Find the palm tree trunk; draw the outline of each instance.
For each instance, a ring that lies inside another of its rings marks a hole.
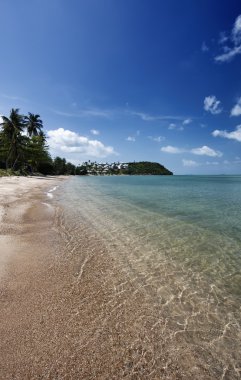
[[[9,168],[9,163],[12,151],[12,150],[11,146],[8,152],[8,155],[6,159],[6,170],[10,169]]]
[[[16,164],[19,158],[19,153],[16,158],[12,167],[13,171],[14,169]]]

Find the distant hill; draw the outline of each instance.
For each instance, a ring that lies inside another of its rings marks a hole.
[[[126,170],[127,174],[134,175],[172,175],[174,174],[162,165],[158,163],[154,162],[143,161],[141,162],[132,162],[128,163],[128,167]]]
[[[173,173],[160,164],[155,162],[150,162],[146,161],[140,162],[129,162],[122,163],[118,162],[110,163],[100,163],[88,161],[84,163],[80,166],[77,166],[75,173],[77,175],[172,175]]]

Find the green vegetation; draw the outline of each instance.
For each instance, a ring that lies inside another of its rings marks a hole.
[[[129,175],[172,175],[173,173],[167,169],[162,165],[158,163],[152,162],[142,161],[144,162],[136,162],[128,163],[128,168],[127,170]]]
[[[172,175],[173,173],[167,169],[162,165],[158,163],[148,162],[147,161],[141,162],[135,162],[123,163],[115,162],[110,164],[106,163],[102,163],[92,162],[89,161],[82,164],[83,165],[75,170],[81,171],[75,174],[89,175],[87,174],[94,175]]]
[[[106,163],[89,162],[84,162],[82,165],[76,166],[68,162],[63,158],[59,157],[51,158],[48,149],[46,136],[43,131],[43,123],[39,115],[30,113],[26,116],[19,113],[19,109],[11,109],[9,117],[2,116],[2,123],[0,123],[0,176],[21,175],[26,175],[35,173],[59,175],[152,175],[172,175],[173,173],[158,163],[146,162],[114,163],[110,164]]]
[[[6,169],[6,174],[19,172],[21,174],[31,173],[35,171],[39,171],[39,165],[51,165],[52,160],[48,152],[48,148],[46,144],[46,138],[42,130],[43,127],[42,122],[39,118],[39,115],[34,115],[30,113],[26,116],[20,114],[18,109],[12,109],[9,117],[2,116],[2,120],[0,134],[0,169]]]
[[[0,177],[11,176],[19,176],[22,174],[18,171],[14,171],[10,169],[6,170],[4,169],[0,169]]]
[[[47,174],[67,174],[72,175],[76,173],[76,167],[70,163],[67,163],[64,158],[57,157],[53,160],[49,153],[45,135],[43,131],[43,124],[40,116],[30,113],[26,116],[19,113],[19,109],[11,109],[9,117],[2,116],[2,120],[0,132],[0,176],[19,175],[24,175],[36,173]]]

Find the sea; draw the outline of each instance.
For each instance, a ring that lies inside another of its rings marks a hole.
[[[155,326],[163,332],[160,338],[165,340],[167,349],[173,345],[176,349],[193,351],[198,359],[193,365],[202,366],[206,373],[206,379],[241,379],[241,175],[192,176],[78,176],[64,182],[58,195],[58,202],[62,205],[69,231],[77,242],[81,234],[81,225],[88,225],[102,241],[128,277],[137,291],[142,286],[149,301],[150,315],[152,306],[158,311],[160,327],[157,320]]]

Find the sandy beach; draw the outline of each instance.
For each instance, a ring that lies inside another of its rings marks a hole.
[[[48,202],[54,187],[61,183],[62,178],[46,177],[1,177],[0,183],[0,306],[0,379],[35,379],[46,370],[42,367],[44,358],[47,353],[43,347],[45,330],[42,326],[44,322],[44,316],[47,312],[46,308],[50,307],[53,288],[56,284],[52,280],[54,276],[55,259],[58,235],[53,228],[53,223],[55,215],[55,210]]]
[[[36,379],[71,379],[75,380],[110,379],[126,379],[130,380],[147,379],[218,379],[222,370],[209,351],[203,354],[198,345],[192,347],[183,337],[182,330],[174,332],[169,322],[169,312],[168,301],[163,305],[157,302],[155,288],[141,272],[135,271],[134,263],[126,262],[126,256],[120,257],[114,253],[116,249],[115,245],[108,248],[98,232],[83,219],[76,227],[78,232],[78,239],[70,226],[58,200],[58,193],[64,183],[62,178],[1,178],[0,183],[1,204],[0,251],[0,379],[9,380]],[[57,187],[56,193],[51,191]]]

